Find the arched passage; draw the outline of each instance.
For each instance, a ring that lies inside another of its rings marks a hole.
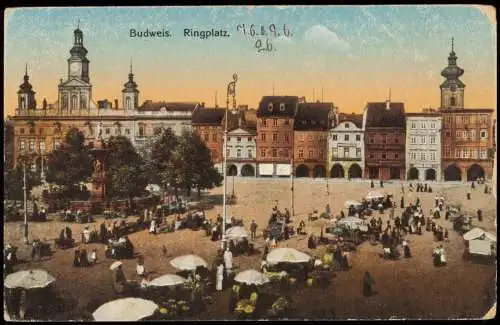
[[[362,171],[361,167],[357,164],[353,164],[349,167],[348,174],[349,178],[362,178]]]
[[[484,170],[481,166],[477,164],[472,164],[467,171],[467,181],[475,181],[479,178],[485,178],[485,174]]]
[[[307,166],[303,165],[299,165],[296,170],[296,177],[308,177],[309,173],[309,170]]]
[[[248,164],[246,164],[242,167],[241,172],[241,176],[249,177],[250,176],[255,176],[255,170],[253,166]]]
[[[315,178],[324,178],[326,175],[326,170],[324,166],[322,165],[318,165],[314,167],[314,171],[313,173]]]
[[[234,165],[230,165],[228,168],[227,172],[227,176],[237,176],[237,167]]]
[[[408,175],[407,179],[410,180],[418,180],[419,178],[419,172],[417,168],[413,167],[408,170]]]
[[[339,164],[335,164],[331,169],[330,173],[330,177],[333,178],[344,178],[344,168]]]
[[[461,171],[459,167],[458,167],[454,164],[450,165],[444,170],[444,180],[447,181],[461,181],[462,177],[461,176]]]
[[[427,169],[425,172],[425,180],[432,180],[430,181],[436,180],[436,171],[433,169]]]

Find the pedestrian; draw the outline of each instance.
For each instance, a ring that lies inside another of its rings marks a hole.
[[[467,193],[467,200],[471,200],[471,195],[470,191],[468,192]]]
[[[403,209],[404,207],[404,196],[402,196],[401,199],[400,204],[400,208]]]
[[[383,188],[384,187],[383,180],[380,180],[380,187]]]
[[[350,266],[349,268],[348,255],[348,253],[344,251],[342,254],[342,262],[343,270],[349,270]]]
[[[230,294],[229,297],[229,310],[231,314],[233,313],[236,307],[238,298],[237,297],[237,292],[233,289]]]
[[[80,265],[80,254],[79,249],[75,249],[74,254],[73,266],[75,267],[79,267]]]
[[[223,263],[222,263],[217,266],[216,281],[216,290],[218,291],[222,291],[223,287],[224,269],[224,267]]]
[[[478,209],[477,212],[478,221],[482,222],[483,218],[482,211],[481,209]]]
[[[403,241],[404,253],[404,257],[406,258],[410,258],[412,257],[411,253],[410,248],[407,241],[405,240]]]
[[[368,271],[366,271],[363,280],[363,295],[366,297],[368,297],[372,295],[372,285],[376,284],[375,283],[375,282]]]
[[[401,187],[401,193],[404,194],[404,184],[402,184]]]
[[[428,188],[427,184],[428,183],[424,184],[424,192],[427,192]]]
[[[257,225],[254,219],[253,218],[250,226],[251,234],[251,239],[254,240],[255,240],[256,237]]]
[[[230,251],[229,249],[224,252],[224,261],[226,272],[226,276],[227,274],[228,278],[232,271],[233,257],[231,250]]]
[[[374,183],[372,179],[370,184],[371,188],[374,188]]]

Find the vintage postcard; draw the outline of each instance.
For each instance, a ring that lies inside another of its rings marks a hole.
[[[270,6],[11,8],[4,11],[4,251],[4,319],[44,321],[235,320],[306,320],[475,319],[496,317],[496,205],[496,151],[497,41],[495,7],[468,5],[377,6]]]

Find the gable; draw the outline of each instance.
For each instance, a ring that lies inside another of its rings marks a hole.
[[[248,135],[248,136],[252,135],[251,133],[246,130],[245,130],[241,128],[238,128],[236,129],[227,133],[230,135]]]

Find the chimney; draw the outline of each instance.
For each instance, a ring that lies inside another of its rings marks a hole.
[[[115,109],[118,109],[118,99],[115,99],[114,101],[115,105]]]
[[[201,107],[204,108],[205,106],[205,102],[201,102]]]

